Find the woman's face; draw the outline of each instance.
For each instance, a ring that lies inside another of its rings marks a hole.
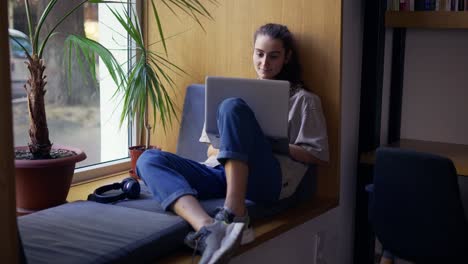
[[[289,60],[290,54],[286,55],[285,52],[282,41],[279,39],[273,39],[268,36],[264,35],[258,35],[254,45],[253,60],[254,66],[257,73],[258,78],[263,79],[274,79],[281,71],[284,64]]]

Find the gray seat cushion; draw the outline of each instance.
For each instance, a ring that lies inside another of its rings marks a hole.
[[[46,264],[59,263],[141,263],[154,262],[155,258],[168,253],[180,246],[189,228],[188,224],[179,217],[170,215],[86,201],[78,201],[45,210],[18,218],[19,231],[28,263],[42,263]]]
[[[196,161],[204,161],[206,158],[206,153],[207,147],[206,143],[199,142],[204,122],[205,88],[203,84],[193,84],[187,87],[184,103],[182,116],[176,153],[181,156]]]

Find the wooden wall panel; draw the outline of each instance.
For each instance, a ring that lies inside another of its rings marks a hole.
[[[9,61],[8,26],[7,1],[1,1],[0,6],[0,76],[0,145],[3,149],[0,153],[0,234],[2,234],[2,240],[0,244],[0,259],[2,263],[18,263],[16,210],[15,193],[15,177],[13,155],[13,145],[11,99],[10,66]]]
[[[191,76],[176,76],[177,88],[175,92],[176,101],[180,109],[182,108],[185,89],[190,83],[204,83],[205,75],[216,75],[255,78],[255,72],[252,64],[253,34],[256,28],[268,22],[282,23],[288,26],[297,39],[304,80],[308,88],[321,97],[327,122],[331,154],[330,166],[319,169],[319,195],[337,197],[339,192],[340,117],[341,113],[341,32],[342,4],[341,0],[219,0],[219,6],[212,6],[205,0],[206,4],[214,17],[214,21],[203,19],[204,31],[188,18],[182,15],[177,19],[167,10],[162,11],[165,33],[172,38],[168,39],[169,59],[187,71]],[[175,152],[179,125],[175,124],[166,134],[158,126],[151,142],[161,146],[166,150]],[[150,44],[159,40],[154,19],[149,15],[146,28]],[[154,50],[161,50],[159,45],[152,45]]]

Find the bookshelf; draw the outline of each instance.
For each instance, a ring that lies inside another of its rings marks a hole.
[[[387,146],[392,147],[398,148],[423,152],[430,153],[446,157],[452,160],[455,166],[458,175],[468,176],[468,145],[446,143],[427,141],[411,139],[401,139]],[[360,158],[360,162],[366,164],[372,165],[375,161],[375,150],[370,152],[366,152],[361,154]]]
[[[404,29],[409,28],[444,29],[468,29],[468,11],[385,11],[385,27],[402,28]],[[387,146],[436,154],[450,158],[453,161],[459,175],[468,176],[468,145],[433,142],[421,140],[405,139],[398,139]],[[370,165],[374,163],[375,155],[375,151],[361,153],[360,160],[362,163]],[[398,106],[401,108],[401,101]],[[404,57],[399,59],[404,59]]]
[[[385,27],[404,28],[420,28],[443,29],[468,29],[468,11],[399,11],[387,11],[385,14]]]
[[[453,29],[462,30],[465,35],[464,29],[468,29],[468,11],[387,11],[388,7],[384,1],[365,0],[362,72],[360,106],[359,147],[358,176],[356,182],[355,246],[354,263],[374,263],[375,236],[372,229],[368,223],[368,211],[369,196],[364,187],[373,182],[373,170],[375,162],[375,150],[381,145],[382,105],[385,57],[386,29],[392,29],[390,84],[390,89],[388,111],[388,121],[386,146],[431,153],[449,158],[453,161],[458,174],[464,176],[459,178],[466,181],[468,174],[468,145],[433,142],[421,140],[401,138],[401,123],[405,59],[406,36],[407,30],[418,29],[449,30]]]

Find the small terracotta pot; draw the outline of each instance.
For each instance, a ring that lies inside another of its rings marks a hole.
[[[138,146],[133,146],[129,147],[129,153],[131,160],[131,169],[129,172],[130,176],[137,180],[141,178],[136,174],[136,165],[137,161],[140,156],[146,149],[145,145],[136,145]],[[158,147],[154,146],[149,146],[148,150],[149,149],[159,149]]]
[[[17,211],[22,212],[29,212],[43,209],[59,205],[65,203],[70,187],[76,163],[85,159],[86,155],[83,151],[76,148],[54,145],[52,149],[64,149],[73,151],[78,155],[56,159],[32,160],[15,160],[16,182],[16,201]],[[14,147],[17,149],[28,149],[27,146]]]

